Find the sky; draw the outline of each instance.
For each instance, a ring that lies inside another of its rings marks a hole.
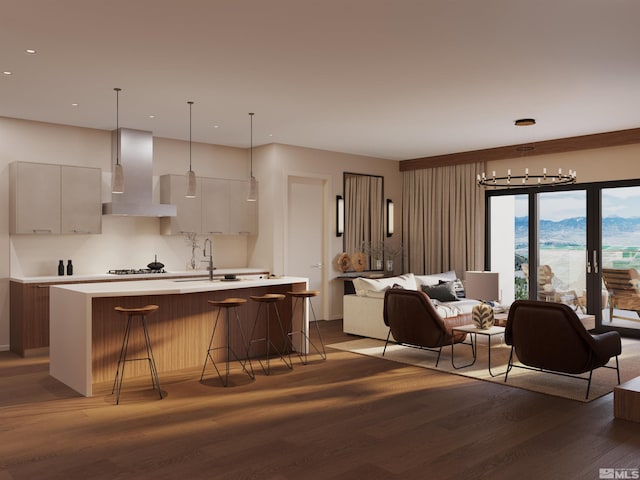
[[[586,216],[586,192],[582,190],[573,190],[571,191],[547,192],[540,195],[540,217],[544,220],[558,221],[566,218],[581,217]],[[602,213],[604,218],[615,216],[629,218],[638,216],[640,201],[640,186],[608,188],[602,190]],[[528,215],[526,196],[522,195],[515,199],[515,215],[519,217]]]

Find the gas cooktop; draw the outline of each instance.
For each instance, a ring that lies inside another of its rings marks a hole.
[[[167,273],[165,269],[156,270],[146,268],[148,269],[119,269],[109,270],[107,274],[123,275],[146,274],[160,274]]]

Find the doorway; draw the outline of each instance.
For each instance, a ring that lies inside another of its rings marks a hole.
[[[309,278],[309,289],[319,291],[319,296],[310,298],[318,320],[328,318],[326,312],[327,299],[326,276],[326,238],[325,229],[326,221],[325,194],[327,179],[313,177],[289,176],[287,183],[287,222],[285,246],[285,270],[288,275]]]

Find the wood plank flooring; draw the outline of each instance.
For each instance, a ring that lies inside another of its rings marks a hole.
[[[586,404],[509,387],[329,349],[327,362],[314,355],[307,366],[295,359],[293,371],[273,360],[271,376],[265,376],[254,361],[256,379],[251,381],[235,364],[230,387],[224,389],[212,368],[205,382],[199,383],[200,369],[183,370],[160,378],[166,398],[158,401],[147,377],[125,379],[120,405],[115,406],[110,381],[100,385],[94,398],[83,398],[48,375],[48,357],[21,358],[9,352],[0,352],[0,480],[45,479],[333,479],[337,480],[358,479],[599,479],[599,468],[640,468],[640,424],[613,418],[613,394]],[[356,338],[342,333],[341,321],[321,322],[326,344]]]

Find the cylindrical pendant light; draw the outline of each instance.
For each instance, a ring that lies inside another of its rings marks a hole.
[[[252,137],[253,137],[252,130],[253,117],[254,113],[249,113],[251,122],[251,128],[250,159],[250,179],[249,192],[247,197],[247,201],[257,201],[257,183],[256,179],[253,175],[253,171],[252,168],[253,164],[252,159],[253,148]]]
[[[192,109],[193,101],[188,101],[189,107],[189,116],[190,120],[189,123],[189,170],[186,175],[187,185],[185,197],[190,198],[196,198],[196,178],[195,173],[192,169]]]
[[[119,156],[120,150],[119,117],[119,96],[120,88],[113,88],[116,93],[116,163],[114,166],[112,177],[112,194],[120,194],[124,193],[124,177],[123,170]]]

